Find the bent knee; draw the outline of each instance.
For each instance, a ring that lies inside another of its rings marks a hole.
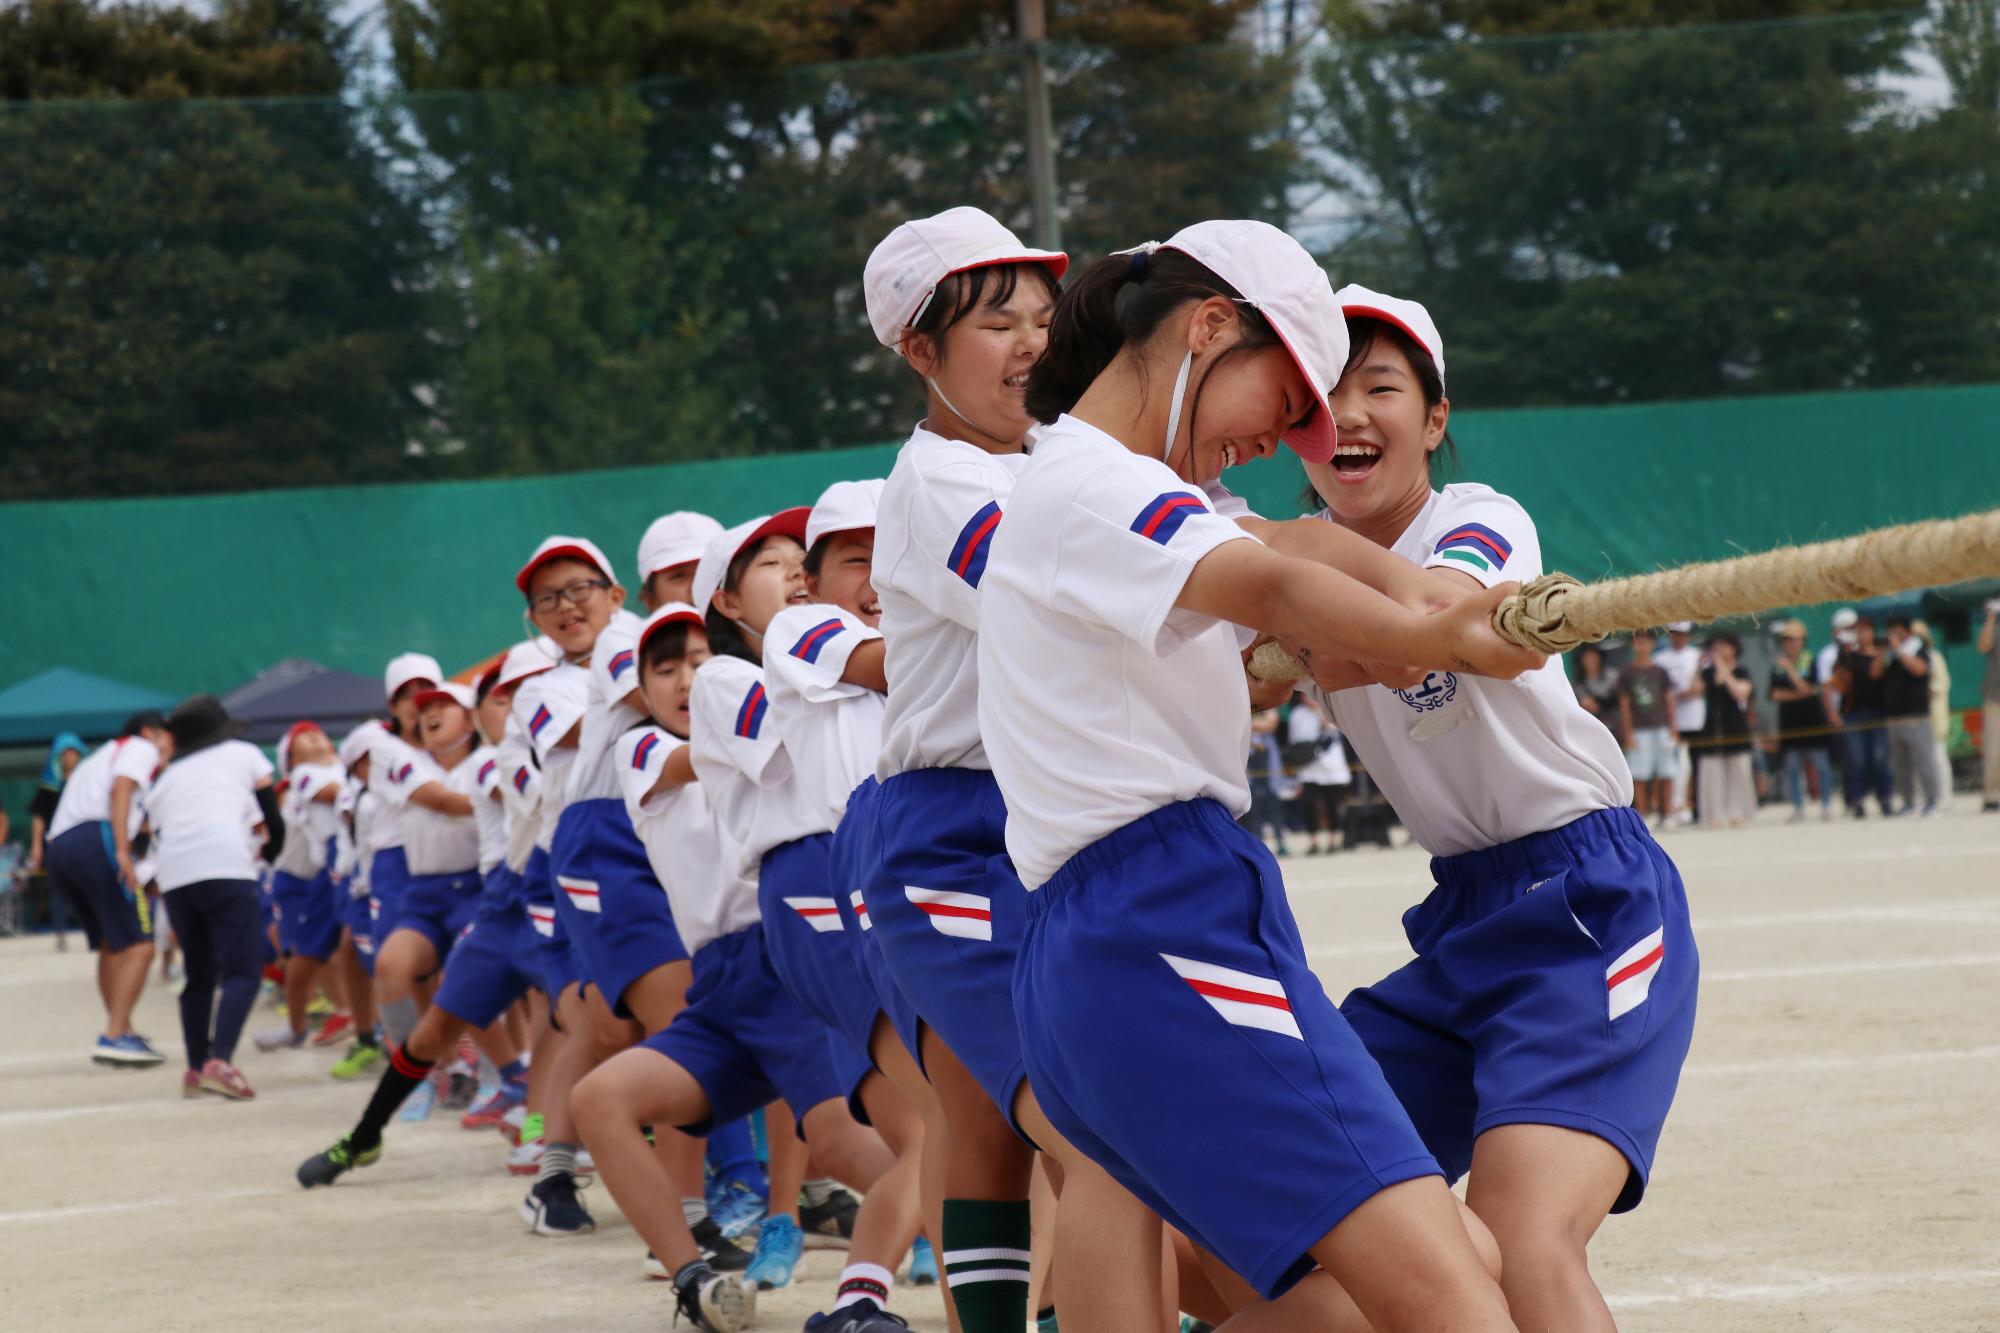
[[[1460,1201],[1458,1211],[1469,1238],[1482,1263],[1491,1276],[1497,1281],[1501,1279],[1503,1271],[1503,1254],[1501,1246],[1491,1229],[1470,1207]]]

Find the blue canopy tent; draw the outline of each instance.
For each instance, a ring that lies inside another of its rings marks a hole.
[[[130,714],[147,709],[170,710],[178,700],[158,691],[64,667],[56,667],[17,683],[0,692],[0,745],[18,745],[50,742],[61,731],[73,731],[91,741],[115,735]]]

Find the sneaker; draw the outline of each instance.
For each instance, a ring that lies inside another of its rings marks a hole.
[[[691,1227],[693,1237],[708,1264],[718,1272],[742,1272],[747,1269],[752,1257],[750,1253],[725,1236],[713,1217],[705,1217]],[[672,1276],[662,1271],[661,1276]]]
[[[156,1066],[165,1062],[165,1057],[137,1033],[128,1033],[116,1039],[101,1035],[93,1049],[92,1058],[94,1063],[107,1066],[139,1068]]]
[[[386,1056],[380,1044],[366,1044],[356,1041],[330,1070],[331,1077],[345,1081],[362,1079],[372,1075],[385,1060]]]
[[[184,1070],[182,1081],[182,1095],[184,1099],[197,1099],[204,1095],[200,1082],[200,1072],[193,1069]]]
[[[478,1082],[476,1075],[463,1073],[454,1070],[445,1076],[438,1100],[439,1107],[447,1111],[469,1111],[483,1091]]]
[[[712,1333],[736,1333],[749,1327],[754,1316],[756,1288],[746,1284],[734,1274],[719,1273],[703,1264],[690,1266],[676,1283],[676,1323],[680,1316],[687,1316],[694,1328]]]
[[[256,1094],[242,1074],[228,1062],[212,1058],[205,1063],[200,1072],[199,1085],[202,1090],[232,1100],[253,1100]]]
[[[306,1008],[308,1020],[324,1020],[329,1018],[336,1012],[332,1002],[324,994],[316,994],[309,1002]]]
[[[381,1160],[382,1147],[379,1143],[368,1151],[358,1153],[353,1149],[351,1136],[344,1136],[328,1149],[306,1160],[297,1170],[298,1183],[304,1188],[330,1185],[341,1175],[354,1168],[370,1166]]]
[[[718,1189],[709,1193],[709,1211],[724,1236],[736,1240],[753,1233],[762,1221],[767,1211],[765,1198],[742,1179],[730,1178]]]
[[[935,1251],[926,1237],[918,1236],[913,1244],[906,1279],[911,1286],[924,1286],[935,1285],[940,1281]]]
[[[594,1176],[595,1172],[594,1159],[587,1148],[580,1145],[575,1149],[576,1175],[581,1176]]]
[[[407,1122],[420,1122],[428,1119],[437,1102],[437,1090],[433,1081],[427,1078],[410,1091],[398,1112],[398,1119]]]
[[[307,1040],[307,1032],[293,1032],[289,1027],[265,1029],[253,1035],[253,1043],[258,1051],[267,1053],[285,1049],[297,1049],[303,1047]]]
[[[1981,808],[1981,813],[2000,813],[2000,801],[1983,801]]]
[[[483,1089],[480,1096],[460,1119],[461,1127],[470,1130],[480,1130],[493,1128],[501,1124],[505,1116],[523,1104],[526,1093],[525,1085],[503,1083],[491,1088]]]
[[[518,1176],[538,1176],[540,1164],[546,1146],[538,1137],[520,1144],[510,1151],[507,1161],[507,1169],[510,1174]]]
[[[501,1133],[512,1143],[518,1145],[522,1140],[522,1129],[529,1117],[525,1101],[516,1103],[507,1109],[500,1119],[498,1127]]]
[[[884,1310],[872,1300],[864,1299],[829,1313],[815,1314],[809,1318],[804,1326],[805,1333],[879,1333],[883,1330],[910,1328],[907,1321]]]
[[[859,1203],[855,1196],[842,1188],[835,1186],[824,1203],[811,1205],[801,1201],[799,1212],[799,1225],[804,1235],[806,1246],[812,1248],[847,1248],[851,1240]]]
[[[309,1044],[315,1047],[323,1047],[332,1046],[351,1039],[355,1029],[355,1024],[351,1014],[344,1011],[338,1011],[329,1016],[318,1032],[311,1037]]]
[[[780,1288],[789,1284],[803,1249],[803,1237],[799,1225],[788,1216],[775,1215],[766,1219],[759,1230],[756,1246],[750,1262],[744,1273],[744,1280],[764,1289]]]
[[[594,1231],[594,1221],[579,1200],[577,1178],[564,1172],[537,1181],[521,1206],[520,1216],[535,1234],[548,1237],[572,1236]]]

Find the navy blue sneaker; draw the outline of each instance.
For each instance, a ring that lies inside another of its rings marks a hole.
[[[748,1327],[754,1317],[756,1290],[733,1274],[716,1273],[705,1261],[688,1265],[675,1279],[676,1315],[690,1318],[694,1328],[712,1333],[736,1333]]]
[[[164,1063],[166,1057],[135,1032],[117,1038],[100,1035],[92,1054],[93,1062],[101,1065],[121,1067],[152,1067]]]
[[[813,1315],[804,1325],[804,1333],[883,1333],[887,1330],[907,1330],[909,1326],[906,1320],[881,1309],[873,1300],[864,1299],[832,1312]]]
[[[576,1178],[568,1173],[559,1173],[536,1181],[520,1210],[522,1219],[535,1234],[550,1237],[573,1236],[594,1230],[594,1221],[579,1200]]]

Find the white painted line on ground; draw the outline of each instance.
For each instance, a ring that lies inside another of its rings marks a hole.
[[[156,1114],[172,1114],[184,1108],[190,1113],[197,1113],[195,1107],[210,1107],[226,1099],[210,1096],[194,1099],[185,1098],[176,1091],[172,1096],[85,1105],[0,1111],[0,1125],[28,1124],[64,1120],[72,1117],[137,1112]],[[251,1108],[323,1095],[327,1089],[311,1087],[283,1089],[259,1094],[254,1100],[237,1104]]]
[[[0,1068],[15,1068],[73,1063],[80,1065],[87,1063],[96,1069],[101,1069],[111,1074],[126,1072],[113,1067],[97,1065],[90,1058],[91,1052],[89,1048],[51,1052],[22,1054],[0,1057]],[[185,1048],[180,1042],[153,1042],[153,1046],[163,1054],[171,1056],[182,1054]],[[145,1072],[144,1068],[136,1068],[130,1072]]]
[[[1838,1071],[2000,1058],[2000,1044],[1967,1048],[1912,1051],[1850,1056],[1813,1056],[1740,1062],[1692,1062],[1684,1067],[1682,1074],[1692,1076],[1715,1075],[1731,1076],[1804,1073],[1818,1071]]]
[[[2000,1281],[2000,1268],[1961,1268],[1913,1272],[1866,1274],[1795,1273],[1779,1281],[1755,1283],[1721,1283],[1699,1278],[1678,1279],[1673,1290],[1607,1296],[1607,1303],[1615,1310],[1700,1302],[1796,1301],[1824,1296],[1864,1294],[1917,1285],[1974,1285]]]
[[[1861,974],[1883,972],[2000,965],[2000,954],[1973,955],[1879,960],[1863,960],[1835,963],[1801,965],[1792,967],[1703,972],[1701,979],[1703,984]]]
[[[291,1190],[275,1188],[239,1188],[219,1190],[196,1196],[177,1196],[125,1202],[84,1205],[51,1209],[0,1212],[0,1224],[64,1220],[73,1218],[165,1208],[203,1207],[214,1203],[239,1199],[269,1197],[297,1191],[295,1187]]]

